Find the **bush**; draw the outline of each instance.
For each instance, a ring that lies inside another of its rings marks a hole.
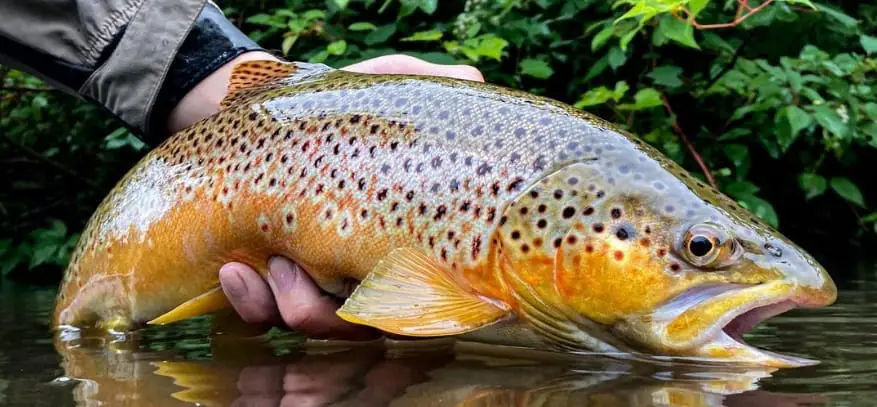
[[[324,2],[300,0],[250,2],[241,0],[224,2],[226,15],[259,43],[290,58],[340,67],[381,55],[403,53],[438,63],[475,64],[490,82],[556,98],[613,121],[641,137],[808,248],[824,253],[870,243],[877,232],[877,206],[870,166],[877,150],[877,38],[866,34],[877,32],[877,6],[865,2],[789,0],[514,0],[447,2],[432,0],[328,0]],[[34,79],[12,70],[4,78],[6,88],[1,99],[0,141],[13,145],[0,156],[9,186],[0,197],[0,272],[47,264],[64,265],[69,248],[95,205],[144,149],[136,139],[100,114],[99,110],[52,91],[26,90],[41,85]]]

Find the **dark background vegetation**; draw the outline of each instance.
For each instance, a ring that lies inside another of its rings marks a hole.
[[[877,235],[877,86],[877,4],[862,1],[750,0],[493,0],[445,1],[431,0],[219,1],[227,16],[262,45],[291,59],[321,62],[337,67],[385,54],[404,53],[440,63],[466,63],[479,67],[488,81],[556,98],[597,114],[634,132],[703,179],[708,180],[809,250],[839,279],[874,278],[871,258]],[[55,283],[86,220],[109,189],[148,148],[97,108],[51,89],[29,75],[0,67],[0,275],[36,282]]]

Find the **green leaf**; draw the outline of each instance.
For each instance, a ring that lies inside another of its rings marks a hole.
[[[809,0],[780,0],[780,1],[791,4],[801,4],[809,7],[813,9],[817,9],[815,5]]]
[[[592,52],[599,49],[611,38],[614,33],[615,29],[615,25],[610,25],[602,30],[596,34],[592,40],[591,45]]]
[[[369,33],[364,39],[365,45],[374,45],[386,42],[396,31],[396,26],[393,24],[389,24],[377,28],[377,29]]]
[[[864,110],[869,119],[873,121],[877,121],[877,103],[871,102],[867,102],[864,107]]]
[[[272,16],[265,14],[259,13],[261,14],[256,14],[247,18],[246,21],[248,23],[269,26],[279,28],[286,28],[286,25],[277,20]]]
[[[308,21],[325,18],[327,16],[326,15],[325,11],[316,9],[311,9],[313,10],[309,10],[302,14],[302,19]]]
[[[418,5],[420,9],[426,13],[431,15],[437,10],[438,4],[438,0],[419,0]]]
[[[349,0],[333,0],[333,1],[338,8],[341,9],[345,9],[347,6],[349,2]]]
[[[863,48],[868,54],[877,53],[877,37],[869,36],[864,34],[860,36],[860,42]]]
[[[349,28],[348,29],[352,31],[373,31],[377,29],[377,28],[378,27],[371,23],[367,22],[356,22],[347,27]]]
[[[745,137],[751,134],[753,132],[749,129],[745,128],[741,128],[733,128],[724,133],[717,138],[717,141],[729,141],[734,140]]]
[[[345,40],[340,40],[331,43],[327,46],[326,51],[331,55],[343,55],[347,48],[347,44]]]
[[[689,0],[687,7],[693,19],[709,4],[710,0]]]
[[[284,55],[288,54],[291,48],[297,40],[298,36],[294,35],[290,35],[290,36],[285,37],[281,45],[281,49]]]
[[[623,98],[630,86],[624,81],[618,81],[612,91],[604,86],[599,87],[591,90],[582,95],[579,101],[574,106],[578,108],[581,108],[589,106],[602,104],[610,100],[617,102]]]
[[[504,48],[508,45],[508,41],[495,35],[487,35],[482,37],[477,48],[477,53],[480,55],[497,60],[501,59]]]
[[[847,28],[854,28],[858,25],[858,21],[854,18],[834,8],[819,3],[815,3],[815,7],[822,12],[839,22]]]
[[[700,48],[694,37],[694,27],[691,25],[668,16],[662,19],[658,28],[665,37],[678,43],[685,46],[700,50]]]
[[[537,59],[528,58],[521,61],[520,65],[522,74],[541,79],[546,79],[552,76],[554,72],[550,65],[545,61]]]
[[[308,62],[313,63],[321,63],[325,62],[328,58],[329,54],[326,50],[322,50],[310,58],[309,58]]]
[[[607,56],[607,60],[610,66],[613,70],[617,70],[618,67],[622,66],[625,62],[627,58],[625,51],[620,48],[616,46],[611,48]]]
[[[429,30],[427,31],[423,31],[417,32],[412,35],[408,37],[402,38],[401,41],[426,41],[424,42],[432,41],[436,41],[440,40],[443,36],[443,32],[436,30]]]
[[[603,73],[608,66],[607,58],[603,57],[595,62],[588,71],[585,76],[582,80],[582,82],[587,82]]]
[[[830,182],[831,188],[839,195],[848,201],[860,207],[865,207],[863,195],[858,187],[846,177],[833,177]]]
[[[574,106],[580,108],[602,104],[613,98],[613,92],[604,86],[600,86],[600,87],[592,89],[582,95],[578,102]]]
[[[638,91],[635,95],[633,104],[623,104],[618,106],[619,110],[642,110],[664,105],[663,104],[660,92],[652,88],[645,88]]]
[[[38,242],[36,247],[31,255],[31,259],[29,264],[29,268],[32,269],[35,267],[45,263],[57,252],[58,248],[53,242],[45,243],[47,242]]]
[[[798,137],[800,131],[810,126],[813,122],[810,114],[797,106],[793,105],[789,105],[779,110],[777,114],[778,140],[780,147],[783,152],[787,151],[788,149]]]
[[[755,185],[750,182],[746,181],[737,181],[727,185],[725,188],[724,188],[728,195],[740,199],[751,195],[755,195],[760,189]]]
[[[656,68],[647,75],[653,79],[655,84],[670,87],[677,87],[682,85],[683,83],[679,77],[682,72],[681,68],[674,66],[664,65]]]
[[[862,217],[862,222],[866,223],[877,222],[877,212],[874,212]]]
[[[813,118],[823,127],[840,138],[845,139],[847,135],[847,125],[836,111],[825,104],[816,106],[813,110]]]
[[[722,149],[726,157],[731,161],[738,173],[745,175],[749,170],[751,162],[748,148],[742,144],[733,143],[725,145]]]
[[[827,180],[823,177],[817,174],[809,173],[802,173],[799,177],[798,181],[800,186],[805,193],[805,199],[809,200],[822,195],[826,191],[828,184]]]
[[[779,226],[778,221],[778,216],[772,205],[767,201],[753,195],[749,195],[739,199],[742,206],[743,206],[751,211],[757,216],[772,226],[776,228]]]

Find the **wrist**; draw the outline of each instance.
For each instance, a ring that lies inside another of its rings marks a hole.
[[[185,94],[177,105],[173,108],[168,116],[167,127],[169,133],[173,134],[217,112],[221,101],[227,93],[231,73],[234,66],[245,61],[258,60],[280,60],[270,53],[263,51],[250,51],[240,55],[223,65],[195,85],[189,92]]]
[[[268,55],[259,45],[249,38],[228,20],[213,2],[207,1],[186,37],[180,45],[167,71],[149,114],[147,133],[153,142],[158,143],[173,133],[215,112],[222,97],[216,93],[225,93],[231,67],[245,55],[261,50],[261,57]],[[219,98],[211,107],[211,100]],[[206,106],[196,106],[203,102]],[[250,55],[244,58],[254,57]]]

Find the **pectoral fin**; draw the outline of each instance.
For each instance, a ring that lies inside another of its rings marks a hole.
[[[217,287],[189,300],[170,311],[146,323],[148,324],[155,325],[163,325],[229,308],[231,305],[220,286]]]
[[[445,268],[416,249],[410,248],[401,248],[393,251],[377,265],[337,312],[340,317],[350,322],[372,326],[389,333],[408,336],[441,336],[463,334],[491,324],[508,315],[504,305],[483,297],[466,289],[455,281]]]

